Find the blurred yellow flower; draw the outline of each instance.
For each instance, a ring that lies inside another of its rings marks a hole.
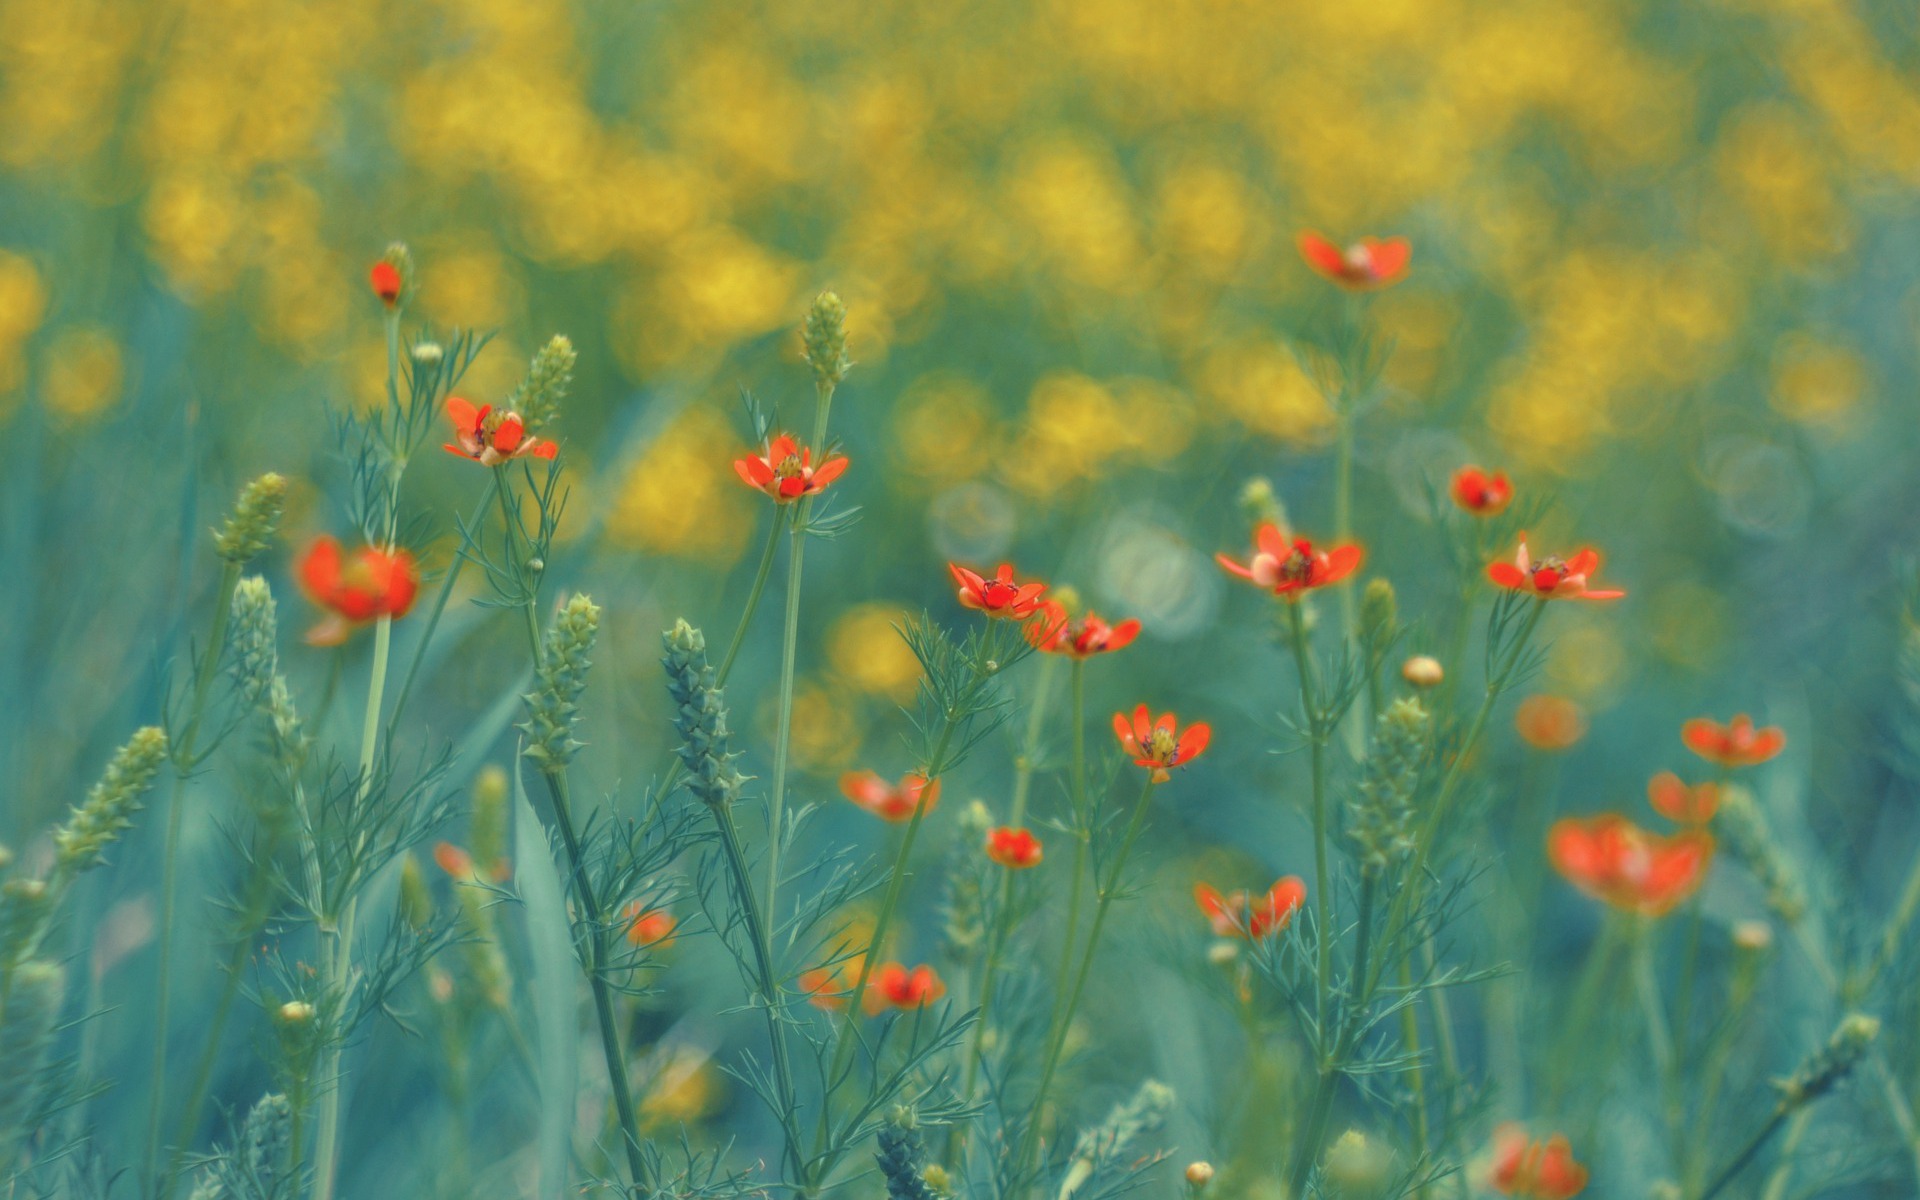
[[[737,555],[751,524],[745,491],[729,465],[740,449],[738,439],[724,419],[709,410],[697,409],[680,415],[626,471],[611,500],[605,532],[613,543],[624,548],[699,557],[721,567]]]
[[[850,608],[833,623],[827,637],[829,661],[839,676],[863,691],[884,696],[899,704],[913,699],[921,674],[920,664],[898,630],[909,614],[904,608],[884,603],[868,602]]]
[[[1836,426],[1846,423],[1868,392],[1867,365],[1856,351],[1803,332],[1789,335],[1776,347],[1772,362],[1772,386],[1769,396],[1772,406],[1784,415],[1809,425]]]
[[[61,417],[79,421],[94,416],[117,403],[123,392],[126,370],[121,346],[107,330],[94,326],[73,326],[57,331],[45,349],[41,391],[47,408]]]
[[[1261,338],[1245,338],[1211,348],[1198,363],[1196,387],[1204,403],[1255,432],[1293,444],[1313,444],[1324,440],[1332,431],[1332,414],[1316,383],[1308,376],[1291,350],[1280,342]]]

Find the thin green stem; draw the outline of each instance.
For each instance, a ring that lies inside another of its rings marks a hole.
[[[194,758],[212,682],[224,650],[233,597],[240,575],[241,563],[225,560],[215,593],[215,606],[208,641],[194,667],[192,698],[186,722],[173,753],[175,772],[170,798],[164,851],[158,958],[148,1128],[141,1175],[142,1186],[152,1195],[167,1188],[154,1174],[160,1151],[160,1130],[166,1105],[167,1056],[178,883],[178,851],[183,822],[186,782],[196,763]]]
[[[1084,660],[1074,660],[1071,678],[1072,728],[1071,735],[1072,751],[1070,785],[1074,822],[1074,856],[1068,892],[1068,907],[1060,956],[1059,972],[1054,991],[1056,1002],[1068,991],[1075,948],[1077,944],[1086,872],[1091,848],[1091,818],[1087,810],[1085,734]],[[1055,1031],[1050,1022],[1048,1033],[1049,1045]],[[1056,1006],[1054,1021],[1060,1011]]]
[[[1154,775],[1150,772],[1135,805],[1112,866],[1098,888],[1098,897],[1085,949],[1082,954],[1070,991],[1056,1001],[1060,1007],[1052,1032],[1017,1159],[1016,1179],[1032,1168],[1038,1147],[1048,1093],[1060,1060],[1069,1027],[1097,953],[1100,933],[1117,892],[1125,866],[1144,823],[1155,785]]]
[[[1766,1121],[1700,1195],[1699,1200],[1710,1200],[1726,1187],[1758,1154],[1786,1121],[1793,1110],[1784,1103],[1776,1106]],[[1766,1195],[1772,1200],[1784,1187],[1784,1171],[1788,1162],[1783,1161],[1780,1169],[1769,1183]],[[1804,1126],[1807,1110],[1803,1110],[1795,1119],[1796,1125]],[[1790,1144],[1798,1140],[1790,1135]]]
[[[593,996],[602,1048],[631,1178],[643,1196],[653,1195],[654,1186],[643,1151],[627,1067],[614,1011],[612,991],[605,974],[607,929],[603,910],[593,886],[571,816],[569,791],[565,770],[543,771],[555,816],[569,862],[574,888],[587,924],[587,973]]]
[[[793,522],[789,531],[789,564],[778,691],[778,712],[768,815],[768,843],[765,903],[768,917],[775,915],[780,878],[786,785],[790,758],[792,719],[805,540],[804,514]]]
[[[1311,815],[1314,846],[1315,879],[1314,892],[1315,935],[1318,949],[1315,994],[1315,1022],[1324,1047],[1331,1047],[1333,1039],[1327,1037],[1333,932],[1330,898],[1330,872],[1328,860],[1328,823],[1326,787],[1326,742],[1328,733],[1318,706],[1311,644],[1299,602],[1287,601],[1287,611],[1299,677],[1302,709],[1306,720],[1311,766]]]

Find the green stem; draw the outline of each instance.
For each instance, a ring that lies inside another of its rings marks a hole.
[[[1054,991],[1056,1002],[1054,1020],[1058,1021],[1058,1000],[1067,994],[1075,948],[1077,944],[1086,872],[1091,848],[1091,817],[1087,810],[1085,744],[1084,660],[1074,660],[1071,676],[1072,733],[1071,801],[1074,818],[1074,858],[1068,893],[1068,904],[1058,976]],[[1048,1032],[1048,1045],[1052,1040],[1055,1029],[1050,1021]]]
[[[1017,1160],[1016,1179],[1033,1167],[1048,1093],[1059,1062],[1073,1014],[1076,1010],[1098,948],[1099,937],[1136,839],[1144,823],[1155,785],[1153,774],[1149,772],[1147,780],[1135,805],[1112,867],[1098,887],[1098,898],[1086,945],[1069,992],[1057,1002],[1061,1004],[1045,1056]]]
[[[607,929],[603,911],[590,879],[581,846],[571,818],[569,792],[565,770],[543,771],[556,820],[568,858],[576,895],[588,925],[587,948],[587,973],[592,992],[602,1047],[631,1178],[643,1197],[653,1195],[654,1186],[642,1148],[626,1061],[615,1016],[611,988],[605,976]]]
[[[431,643],[458,579],[468,559],[463,549],[455,554],[444,575],[441,587],[429,611],[423,628],[415,644],[396,699],[388,718],[389,740],[409,699],[426,650]],[[498,471],[488,471],[488,482],[474,513],[469,527],[477,525],[492,504],[499,485]]]
[[[1675,1058],[1673,1036],[1668,1026],[1654,973],[1652,920],[1644,918],[1638,922],[1633,959],[1634,984],[1647,1026],[1649,1047],[1656,1076],[1665,1079],[1672,1077]]]
[[[1791,1106],[1777,1105],[1767,1120],[1740,1151],[1701,1194],[1698,1200],[1710,1200],[1726,1187],[1747,1166],[1779,1129],[1792,1111]],[[1783,1191],[1787,1162],[1783,1161],[1780,1168],[1769,1182],[1766,1194],[1769,1200],[1777,1200],[1778,1191]],[[1803,1129],[1808,1111],[1803,1109],[1795,1119],[1796,1126]],[[1789,1146],[1798,1141],[1797,1137],[1790,1134]]]
[[[1400,1008],[1401,1038],[1409,1061],[1409,1085],[1414,1105],[1414,1150],[1417,1156],[1427,1153],[1430,1138],[1421,1051],[1422,1044],[1416,1006],[1407,1003]],[[1402,956],[1399,966],[1399,984],[1403,992],[1411,993],[1413,985],[1411,960]],[[1426,1200],[1426,1183],[1424,1177],[1415,1189],[1416,1200]]]
[[[786,786],[789,763],[805,536],[803,512],[792,524],[789,531],[789,571],[784,614],[777,725],[768,816],[767,874],[765,907],[769,919],[775,918],[780,876]]]
[[[1743,1026],[1760,978],[1763,958],[1758,952],[1743,952],[1739,957],[1729,991],[1724,1018],[1706,1046],[1702,1060],[1700,1101],[1696,1108],[1691,1133],[1685,1140],[1687,1151],[1683,1172],[1682,1196],[1696,1196],[1706,1164],[1703,1153],[1710,1144],[1713,1121],[1735,1041]]]
[[[149,1118],[141,1176],[142,1186],[153,1192],[164,1191],[167,1186],[155,1177],[155,1169],[159,1156],[162,1115],[166,1106],[167,1052],[178,883],[178,851],[183,823],[186,782],[195,764],[194,755],[212,683],[224,649],[233,596],[243,564],[225,560],[215,593],[215,606],[208,642],[195,666],[192,698],[186,723],[173,754],[175,768],[163,855],[163,872],[153,1037]]]
[[[1333,935],[1329,883],[1325,745],[1327,737],[1317,699],[1311,646],[1299,602],[1289,601],[1287,607],[1294,652],[1298,666],[1302,708],[1306,719],[1310,750],[1312,818],[1315,871],[1314,904],[1318,953],[1315,994],[1316,1034],[1323,1048],[1322,1069],[1326,1066],[1324,1050],[1334,1043],[1327,1033]]]

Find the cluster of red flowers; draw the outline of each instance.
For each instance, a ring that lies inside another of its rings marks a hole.
[[[1543,1141],[1531,1138],[1521,1125],[1509,1123],[1499,1127],[1494,1133],[1492,1166],[1487,1181],[1496,1192],[1526,1200],[1569,1200],[1584,1190],[1588,1180],[1588,1169],[1574,1159],[1569,1140],[1563,1134],[1555,1134]]]
[[[891,1009],[918,1009],[939,1001],[946,993],[945,984],[931,966],[924,964],[911,968],[897,962],[888,962],[875,969],[868,980],[861,1007],[869,1017]],[[817,968],[801,973],[797,987],[816,1007],[829,1011],[842,1011],[847,1007],[848,994],[857,983],[857,965],[843,963],[833,968]]]
[[[1194,899],[1216,936],[1257,941],[1287,929],[1295,912],[1305,901],[1307,890],[1304,881],[1296,876],[1287,876],[1277,881],[1257,900],[1244,890],[1237,890],[1224,894],[1205,882],[1195,885]]]
[[[940,787],[938,779],[930,781],[923,775],[915,773],[906,774],[896,783],[890,783],[871,770],[844,774],[839,782],[842,792],[858,806],[886,821],[895,822],[910,819],[923,805],[930,812],[938,800]]]

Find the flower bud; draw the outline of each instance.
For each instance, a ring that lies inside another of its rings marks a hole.
[[[1278,499],[1271,481],[1262,476],[1256,476],[1246,481],[1240,492],[1239,503],[1242,511],[1249,523],[1255,525],[1272,524],[1284,531],[1288,528],[1284,507]]]
[[[1444,679],[1444,668],[1437,658],[1426,655],[1417,655],[1409,658],[1402,664],[1401,673],[1406,682],[1417,688],[1428,689],[1439,685]]]
[[[535,431],[552,422],[558,415],[560,405],[568,393],[578,355],[567,336],[556,334],[533,356],[527,375],[508,398],[505,407],[521,416],[527,431]]]
[[[223,560],[236,564],[244,564],[265,550],[275,535],[285,502],[287,482],[280,474],[269,472],[249,481],[243,488],[232,511],[216,535],[216,550]]]
[[[315,1006],[308,1002],[295,1000],[283,1003],[279,1008],[277,1014],[279,1020],[285,1025],[304,1025],[313,1021],[316,1016]]]
[[[414,344],[409,353],[416,364],[429,365],[436,364],[444,358],[444,348],[440,343],[428,340],[424,340]]]
[[[1764,920],[1744,920],[1736,923],[1732,929],[1732,940],[1736,949],[1751,954],[1761,953],[1771,948],[1774,938],[1772,926]]]
[[[1215,1174],[1215,1169],[1210,1163],[1203,1160],[1190,1163],[1184,1171],[1184,1177],[1189,1186],[1196,1190],[1204,1188],[1211,1182]]]
[[[714,669],[707,663],[704,636],[682,619],[663,636],[668,689],[675,706],[674,723],[683,740],[679,752],[690,777],[687,786],[702,802],[717,808],[736,801],[744,781],[734,764],[738,756],[730,751],[729,714],[722,689],[716,685]]]
[[[575,594],[555,617],[547,633],[535,691],[529,697],[529,718],[521,727],[531,739],[523,753],[547,772],[563,771],[581,744],[573,735],[578,716],[578,702],[584,691],[591,652],[596,638],[600,610],[585,594]]]
[[[1369,581],[1363,591],[1359,612],[1359,626],[1363,640],[1373,647],[1380,648],[1393,636],[1397,623],[1397,602],[1393,585],[1385,578],[1376,578]]]
[[[1361,1131],[1350,1129],[1341,1135],[1327,1151],[1324,1167],[1324,1179],[1334,1185],[1335,1193],[1343,1200],[1379,1200],[1390,1193],[1394,1177],[1394,1156],[1391,1148],[1367,1137]]]
[[[168,746],[166,735],[157,726],[140,729],[116,755],[83,804],[74,809],[68,823],[55,831],[55,875],[70,876],[105,862],[104,849],[131,826],[131,816],[164,761]]]
[[[401,915],[409,927],[417,931],[427,928],[431,923],[433,915],[433,901],[416,857],[410,852],[403,856],[399,887],[400,902],[399,907]]]
[[[394,242],[389,245],[379,261],[375,263],[370,272],[370,285],[375,294],[388,309],[398,311],[417,290],[417,279],[410,251],[404,243]]]

